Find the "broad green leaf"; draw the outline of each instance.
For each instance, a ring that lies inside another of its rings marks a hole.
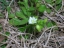
[[[27,12],[27,16],[30,17],[31,16],[31,12]]]
[[[25,39],[29,39],[30,36],[29,35],[25,35],[24,37]]]
[[[43,27],[44,26],[38,25],[36,25],[36,28],[40,33],[41,31]]]
[[[56,0],[56,2],[54,3],[58,4],[62,2],[62,0]]]
[[[22,37],[20,34],[19,36],[18,36],[20,40]]]
[[[26,32],[29,33],[33,33],[34,30],[34,26],[32,25],[27,25],[26,28]]]
[[[26,9],[26,11],[29,7],[28,3],[24,3],[24,5]]]
[[[54,30],[58,30],[58,27],[55,27]]]
[[[21,25],[23,25],[27,23],[28,22],[28,18],[27,18],[23,20],[21,20]]]
[[[57,11],[58,10],[60,9],[62,5],[60,4],[55,7]]]
[[[40,21],[39,19],[37,24],[42,25],[44,25],[44,20],[40,19]]]
[[[40,5],[38,9],[39,12],[44,12],[46,10],[46,6],[44,5]]]
[[[8,37],[10,34],[10,32],[5,32],[5,33]]]
[[[43,21],[45,25],[46,24],[48,20],[46,17]]]
[[[36,3],[40,0],[34,0],[35,4]]]
[[[30,7],[29,6],[28,11],[34,11],[36,9],[34,7]]]
[[[27,23],[28,21],[28,19],[27,18],[23,20],[20,20],[16,18],[14,18],[10,20],[9,21],[10,24],[15,26],[18,25],[23,25]]]
[[[0,0],[0,2],[4,2],[4,0]]]
[[[47,27],[51,27],[57,24],[53,21],[50,22],[49,21],[46,25]]]
[[[1,2],[5,5],[7,5],[7,4],[6,0],[2,0]]]
[[[8,13],[10,13],[11,9],[12,8],[8,6],[7,9]]]
[[[14,18],[16,16],[12,13],[7,16],[10,18]]]
[[[29,6],[28,7],[28,3],[22,2],[20,1],[18,2],[21,8],[21,5],[24,6],[27,10]]]
[[[25,7],[22,7],[22,12],[29,17],[30,15],[31,17],[31,12],[27,11]]]
[[[0,32],[2,29],[2,25],[0,23]]]
[[[44,0],[48,3],[52,3],[53,0]]]
[[[27,15],[27,11],[25,7],[21,7],[22,10],[25,15]]]
[[[1,12],[0,14],[0,18],[4,18],[4,16]]]
[[[53,25],[58,25],[53,21],[51,21]]]
[[[24,6],[27,10],[29,6],[28,4],[28,0],[24,0]]]
[[[7,38],[6,38],[1,42],[6,42],[7,40]]]
[[[37,9],[41,4],[39,3],[37,3],[36,5]]]
[[[24,2],[19,1],[18,3],[21,5],[24,5]]]
[[[26,29],[26,25],[25,27],[21,27],[18,29],[22,32],[24,32]]]
[[[10,24],[15,26],[16,25],[21,25],[21,20],[17,19],[18,18],[14,18],[10,20],[9,21]]]
[[[1,14],[0,12],[0,16],[3,16],[2,12]]]
[[[0,5],[2,8],[1,9],[3,10],[7,7],[3,4]]]
[[[2,48],[6,48],[6,44],[4,44],[0,47]]]
[[[28,0],[24,0],[25,3],[28,3]]]
[[[0,0],[1,3],[5,6],[6,6],[10,3],[5,0]]]
[[[16,16],[21,18],[26,19],[26,18],[22,12],[21,11],[17,11],[16,14]]]
[[[52,22],[49,22],[45,25],[48,27],[52,27],[53,26]]]
[[[51,13],[52,12],[51,9],[48,8],[46,9],[47,13]]]

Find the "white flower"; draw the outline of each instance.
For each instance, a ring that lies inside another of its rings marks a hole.
[[[33,17],[30,17],[28,22],[30,23],[28,24],[33,24],[37,23],[37,18]]]

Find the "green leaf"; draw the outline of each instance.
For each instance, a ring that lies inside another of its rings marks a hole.
[[[44,5],[40,5],[38,9],[39,12],[44,12],[46,10],[46,6]]]
[[[0,2],[4,2],[4,0],[0,0]]]
[[[26,32],[29,33],[33,33],[34,31],[34,26],[32,25],[27,25],[26,28]]]
[[[27,11],[25,7],[22,7],[22,11],[24,14],[25,15],[29,17],[30,15],[31,17],[31,12]]]
[[[7,40],[7,38],[6,38],[1,42],[6,42]]]
[[[14,18],[16,16],[12,13],[7,16],[10,18]]]
[[[25,39],[29,39],[29,35],[25,35],[24,37]]]
[[[2,0],[1,2],[5,5],[7,5],[7,4],[6,0]]]
[[[8,13],[10,13],[11,9],[12,8],[8,6],[7,9]]]
[[[24,2],[19,1],[18,3],[21,5],[24,5]]]
[[[29,6],[28,4],[28,0],[24,0],[24,6],[27,10]]]
[[[33,7],[29,7],[28,11],[34,11],[36,9]]]
[[[27,11],[25,7],[21,7],[22,10],[25,15],[27,15]]]
[[[0,23],[0,32],[2,29],[2,25]]]
[[[27,10],[29,6],[28,4],[28,0],[23,0],[23,2],[19,1],[18,3],[21,5],[19,6],[23,5]]]
[[[16,12],[16,16],[21,18],[26,19],[26,18],[22,12],[18,11]]]
[[[14,18],[10,20],[9,21],[10,24],[15,26],[18,25],[22,25],[27,23],[28,21],[28,19],[27,18],[23,20],[20,20],[16,18]]]
[[[3,10],[7,7],[3,4],[0,5],[2,8],[1,9]]]
[[[20,40],[22,37],[20,34],[19,36],[18,36]]]
[[[10,32],[5,32],[5,33],[8,37],[10,34]]]
[[[24,0],[25,3],[28,3],[28,0]]]
[[[23,25],[27,23],[28,22],[28,18],[27,18],[23,20],[21,20],[21,25]]]
[[[1,14],[0,12],[0,16],[3,16],[2,12]]]
[[[36,5],[37,9],[41,4],[39,3],[37,3]]]
[[[46,17],[43,21],[45,25],[46,24],[48,20]]]
[[[48,3],[52,3],[53,0],[44,0]]]
[[[31,16],[31,12],[27,12],[27,16],[30,17]]]
[[[34,0],[35,4],[36,3],[40,0]]]
[[[40,19],[40,21],[39,19],[37,24],[42,25],[43,25],[44,21],[45,20]]]
[[[56,0],[56,2],[54,3],[58,4],[62,2],[62,0]]]
[[[2,48],[6,48],[6,44],[5,44],[0,47]]]
[[[19,28],[20,31],[23,32],[26,30],[26,26],[24,27]]]
[[[47,13],[51,13],[52,12],[51,9],[48,8],[46,9]]]
[[[57,11],[58,10],[60,9],[62,5],[60,4],[55,7]]]
[[[53,26],[52,22],[49,22],[45,25],[48,27],[52,27]]]
[[[53,25],[58,25],[53,21],[51,21]]]
[[[0,18],[4,18],[4,16],[1,12],[0,14]]]
[[[38,25],[36,25],[36,28],[40,33],[41,31],[43,27],[44,26]]]
[[[28,7],[29,8],[28,4],[24,4],[24,5],[27,11]]]
[[[54,30],[58,30],[58,27],[55,27]]]
[[[14,18],[10,20],[9,19],[9,23],[12,25],[21,25],[21,20],[17,19],[18,18]]]

